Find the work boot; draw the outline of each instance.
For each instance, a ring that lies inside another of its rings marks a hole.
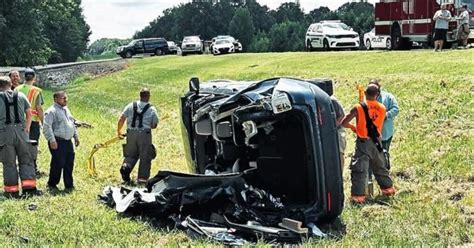
[[[387,196],[391,196],[395,195],[395,191],[396,192],[394,187],[393,186],[388,188],[382,189],[381,190],[383,195]]]
[[[42,196],[43,194],[44,193],[40,190],[39,190],[35,187],[36,188],[28,189],[23,189],[23,192],[22,197],[27,198],[33,196]]]
[[[351,203],[354,204],[364,204],[366,200],[367,197],[365,196],[357,196],[353,195],[352,197],[351,195]]]
[[[21,197],[19,192],[4,192],[3,194],[5,198],[10,199],[20,199]]]
[[[130,169],[125,166],[122,166],[120,169],[121,177],[122,175],[122,180],[123,180],[125,184],[131,184],[131,182],[130,173],[131,173]]]

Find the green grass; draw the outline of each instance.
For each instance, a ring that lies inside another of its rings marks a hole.
[[[383,86],[397,97],[401,110],[396,120],[396,132],[392,145],[392,175],[399,193],[385,205],[375,202],[361,207],[349,205],[348,201],[341,217],[348,231],[341,239],[310,240],[306,245],[341,246],[422,246],[474,245],[474,112],[474,50],[452,51],[438,53],[428,51],[382,52],[279,53],[259,54],[238,54],[226,56],[169,56],[130,60],[130,67],[126,70],[98,78],[81,77],[68,86],[70,108],[76,117],[93,125],[94,129],[80,129],[81,145],[76,152],[75,178],[77,190],[71,194],[38,197],[26,200],[0,200],[0,244],[43,246],[92,246],[96,247],[139,246],[207,246],[206,241],[191,241],[185,234],[176,231],[168,232],[152,228],[146,220],[135,220],[119,216],[112,210],[98,203],[96,197],[105,185],[120,184],[119,168],[121,161],[121,145],[117,144],[96,154],[98,177],[90,178],[86,172],[86,158],[93,145],[107,140],[115,135],[117,117],[125,104],[137,98],[139,88],[146,86],[152,89],[152,101],[159,109],[161,121],[157,130],[153,132],[158,151],[158,158],[153,162],[152,175],[161,169],[186,171],[180,131],[178,98],[186,91],[189,78],[196,75],[203,80],[224,78],[238,80],[255,80],[278,76],[288,76],[302,78],[327,77],[336,81],[336,94],[347,110],[357,102],[357,83],[365,84],[372,77],[382,78]],[[43,172],[48,170],[50,156],[43,139],[41,144],[40,167]],[[344,188],[347,196],[350,188],[349,171],[346,163]],[[347,162],[353,150],[354,135],[348,135]],[[37,211],[27,211],[27,205],[35,202],[38,206]],[[47,177],[39,179],[40,188],[45,188]],[[51,92],[46,92],[47,105],[51,105]],[[22,241],[22,236],[29,237],[29,244]]]

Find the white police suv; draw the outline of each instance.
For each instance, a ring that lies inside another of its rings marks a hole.
[[[375,32],[375,28],[369,32],[364,34],[364,44],[367,50],[376,49],[386,49],[390,50],[391,48],[391,37],[387,35],[376,35]]]
[[[354,31],[350,27],[338,20],[331,21],[322,21],[318,23],[311,24],[308,29],[306,34],[305,43],[306,48],[310,51],[317,49],[321,49],[327,51],[333,49],[358,49],[360,41],[359,40],[359,35]]]

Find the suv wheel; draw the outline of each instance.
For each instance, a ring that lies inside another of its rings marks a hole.
[[[324,39],[323,44],[323,50],[326,51],[330,51],[330,48],[329,43],[327,39]]]
[[[308,39],[306,43],[306,47],[307,51],[313,51],[314,49],[312,46],[311,41]]]
[[[133,54],[132,53],[130,50],[126,52],[125,55],[126,58],[131,58]]]
[[[163,51],[161,49],[157,48],[155,51],[155,55],[158,56],[163,55]]]

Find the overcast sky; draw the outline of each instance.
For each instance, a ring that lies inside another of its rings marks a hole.
[[[87,22],[90,26],[92,33],[90,37],[91,42],[101,38],[130,38],[137,31],[142,29],[158,16],[162,14],[163,10],[179,4],[180,3],[191,2],[188,0],[83,0],[82,3],[85,17]],[[342,4],[352,0],[300,0],[300,4],[306,13],[314,9],[322,6],[326,6],[333,10],[338,8]],[[267,5],[269,8],[276,9],[281,3],[289,1],[281,0],[256,0],[262,5]],[[375,0],[368,0],[374,4]]]

